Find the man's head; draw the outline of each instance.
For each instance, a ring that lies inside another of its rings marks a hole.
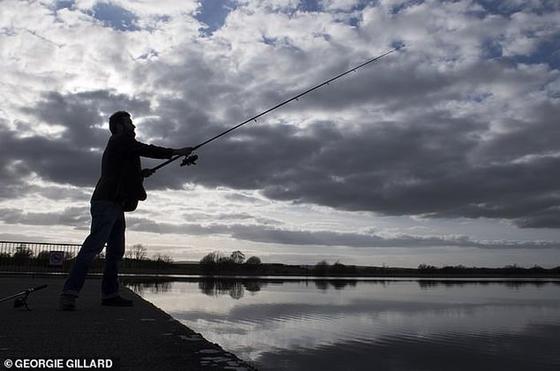
[[[133,135],[135,135],[134,131],[135,127],[132,121],[129,113],[125,111],[119,111],[110,116],[109,123],[109,128],[112,134],[116,134],[127,133]]]

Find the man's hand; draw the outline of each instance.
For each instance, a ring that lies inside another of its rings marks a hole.
[[[178,149],[174,149],[174,155],[184,156],[188,156],[193,150],[193,147],[183,147],[185,148]]]
[[[146,178],[154,174],[155,172],[154,170],[147,168],[143,169],[142,169],[141,173],[144,178]]]

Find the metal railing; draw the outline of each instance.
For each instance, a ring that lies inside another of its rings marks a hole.
[[[58,243],[47,243],[12,241],[0,241],[0,272],[68,272],[81,246],[80,244]],[[100,264],[93,263],[92,268],[93,272],[99,271]]]
[[[49,243],[33,242],[11,241],[0,241],[0,273],[24,272],[29,273],[68,273],[81,247],[81,244],[61,243]],[[172,271],[174,265],[167,262],[159,260],[152,260],[145,257],[136,259],[130,256],[122,258],[120,266],[121,273],[140,273],[157,274],[165,272],[168,273]],[[88,273],[102,273],[105,257],[104,252],[101,252],[94,260],[91,264]]]

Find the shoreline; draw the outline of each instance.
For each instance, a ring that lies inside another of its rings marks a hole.
[[[264,280],[299,280],[303,281],[308,280],[349,280],[364,281],[394,279],[427,280],[436,280],[441,279],[450,280],[454,279],[461,280],[498,280],[509,281],[513,280],[528,281],[533,280],[540,281],[545,280],[556,281],[560,281],[560,275],[556,274],[411,274],[388,274],[366,275],[342,275],[338,276],[334,275],[321,276],[305,275],[288,275],[284,274],[274,275],[219,274],[213,275],[185,274],[153,273],[119,273],[119,277],[124,278],[152,278],[157,279],[161,278],[184,279],[188,280],[197,279],[219,279]],[[66,277],[68,272],[53,272],[13,271],[15,272],[0,271],[0,277],[20,276],[43,277]],[[93,278],[102,277],[102,273],[88,273],[88,278]]]

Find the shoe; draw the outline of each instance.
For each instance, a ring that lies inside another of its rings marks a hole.
[[[66,311],[74,311],[76,308],[76,297],[71,295],[69,295],[61,294],[59,300],[59,310]]]
[[[131,300],[125,299],[119,296],[115,296],[117,297],[106,298],[108,299],[102,299],[102,305],[106,306],[125,307],[129,307],[133,306],[133,301]]]

